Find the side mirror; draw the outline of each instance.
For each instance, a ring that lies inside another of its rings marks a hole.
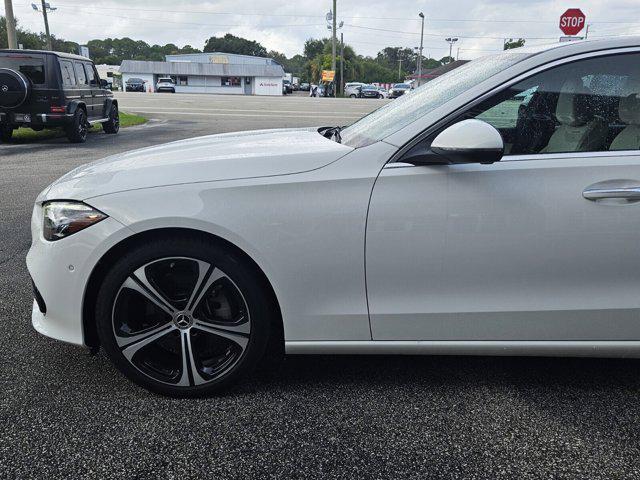
[[[504,153],[504,143],[500,134],[493,126],[483,121],[475,119],[467,119],[448,127],[437,135],[429,147],[412,148],[401,161],[418,165],[433,165],[474,163],[489,164],[499,161]]]
[[[108,88],[109,84],[108,83],[105,79],[101,79],[100,82],[100,87],[103,88]]]

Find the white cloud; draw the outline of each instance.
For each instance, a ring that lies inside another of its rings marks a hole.
[[[338,19],[344,21],[345,42],[352,45],[359,54],[372,55],[386,46],[416,47],[419,43],[420,22],[417,15],[419,11],[425,12],[425,54],[439,58],[449,53],[444,37],[455,36],[460,38],[454,49],[454,55],[460,47],[460,58],[472,58],[501,49],[503,37],[526,37],[528,44],[550,43],[561,35],[557,25],[560,14],[568,7],[579,7],[586,13],[591,36],[601,36],[640,33],[637,0],[623,0],[604,2],[597,0],[570,1],[546,0],[488,0],[481,2],[470,0],[419,0],[338,0]],[[304,2],[219,0],[215,2],[162,0],[102,0],[98,3],[68,0],[50,0],[51,5],[59,8],[50,14],[51,31],[57,36],[83,43],[90,39],[126,36],[153,44],[174,43],[202,48],[206,39],[213,35],[221,35],[228,32],[258,41],[268,48],[284,52],[289,56],[301,52],[305,38],[329,36],[324,16],[331,7],[331,0]],[[14,1],[14,10],[22,27],[37,31],[42,31],[42,16],[31,9],[30,1]]]

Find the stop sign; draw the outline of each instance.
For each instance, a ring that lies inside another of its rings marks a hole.
[[[562,31],[565,35],[576,35],[584,28],[585,24],[586,18],[582,11],[576,8],[572,8],[565,11],[560,18],[559,26]]]

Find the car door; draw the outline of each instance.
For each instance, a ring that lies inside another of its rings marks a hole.
[[[98,74],[92,64],[88,63],[83,63],[84,70],[89,87],[91,91],[91,98],[93,114],[95,118],[104,118],[105,114],[104,109],[105,93],[104,89],[101,88]]]
[[[86,106],[88,119],[91,120],[95,118],[94,103],[94,99],[92,95],[92,91],[89,85],[85,70],[83,64],[80,62],[74,61],[73,63],[76,75],[78,92],[82,100]]]
[[[60,59],[59,61],[64,97],[67,101],[77,101],[81,100],[81,96],[78,90],[74,67],[72,62],[68,60],[64,60]]]
[[[639,340],[640,336],[640,135],[628,135],[624,143],[615,139],[640,122],[640,87],[640,54],[594,56],[557,66],[531,76],[464,110],[451,124],[466,118],[478,118],[494,125],[505,137],[507,153],[499,163],[415,166],[399,161],[385,165],[372,191],[366,235],[366,278],[372,333],[374,340],[521,341]],[[621,116],[623,102],[632,101],[631,112]]]

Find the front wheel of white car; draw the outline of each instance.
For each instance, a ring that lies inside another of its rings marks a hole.
[[[106,276],[99,292],[96,307],[97,328],[101,344],[112,361],[125,376],[152,391],[171,396],[201,396],[219,392],[239,380],[253,369],[264,354],[269,337],[272,314],[268,294],[256,279],[256,272],[243,258],[224,248],[213,248],[208,241],[173,238],[138,246],[118,260]]]

